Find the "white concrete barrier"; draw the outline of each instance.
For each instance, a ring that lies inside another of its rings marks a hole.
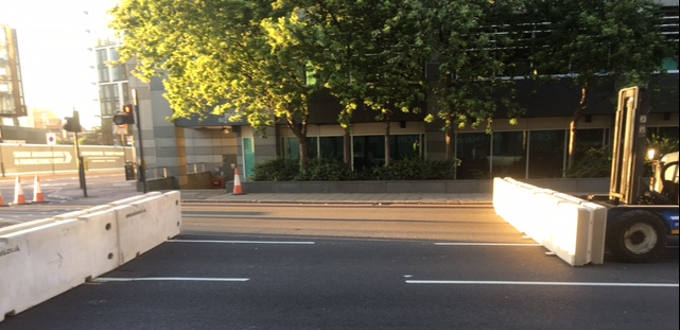
[[[111,270],[145,252],[179,233],[181,219],[180,192],[171,192],[163,194],[156,192],[80,211],[72,212],[51,218],[2,228],[0,232],[0,321],[4,320],[5,315],[18,313],[81,284],[88,279],[96,277]]]
[[[578,266],[590,263],[597,264],[603,263],[604,253],[604,244],[606,225],[606,208],[573,196],[534,186],[508,178],[494,178],[493,202],[496,213],[513,226],[546,248],[571,265]]]

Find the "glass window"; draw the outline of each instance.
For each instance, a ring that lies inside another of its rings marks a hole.
[[[297,160],[300,158],[299,152],[301,146],[297,137],[289,137],[283,139],[283,158]],[[316,137],[307,137],[308,149],[308,159],[312,159],[317,157],[317,144]]]
[[[107,62],[107,58],[106,49],[100,49],[98,50],[97,51],[97,61],[98,67],[105,67],[105,63]]]
[[[390,135],[390,156],[392,160],[398,160],[411,157],[416,157],[420,155],[420,139],[418,135]]]
[[[98,69],[99,81],[100,82],[108,82],[109,80],[109,68],[105,66]]]
[[[344,149],[344,137],[341,136],[337,137],[320,137],[319,139],[321,158],[328,159],[334,159],[339,161],[343,161]]]
[[[504,177],[525,178],[526,154],[526,145],[525,132],[499,132],[493,134],[493,149],[492,172],[492,177]]]
[[[120,59],[120,58],[119,54],[115,48],[110,48],[109,51],[109,57],[110,61],[116,61]]]
[[[456,135],[456,149],[457,153],[456,157],[462,161],[457,173],[457,179],[476,179],[489,178],[489,169],[490,135],[485,133],[464,133]]]
[[[564,150],[564,140],[565,130],[554,130],[550,131],[531,131],[529,143],[529,178],[548,178],[561,177],[563,164]]]
[[[607,129],[580,129],[576,131],[574,139],[574,158],[575,164],[582,160],[588,158],[588,150],[595,149],[600,149],[606,145],[606,135],[608,131]]]
[[[384,148],[385,140],[385,136],[353,136],[353,162],[355,170],[360,170],[366,168],[375,167],[384,165],[385,147]]]

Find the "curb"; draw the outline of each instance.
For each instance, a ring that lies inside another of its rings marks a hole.
[[[459,200],[443,201],[421,201],[415,200],[411,201],[397,200],[371,201],[317,201],[303,200],[299,201],[283,200],[203,200],[183,199],[181,204],[232,204],[242,204],[249,205],[253,204],[268,205],[318,205],[322,206],[326,205],[337,206],[357,206],[361,205],[382,206],[431,206],[454,207],[458,206],[477,207],[492,207],[492,201],[463,201]]]

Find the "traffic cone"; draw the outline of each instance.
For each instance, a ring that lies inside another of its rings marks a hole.
[[[44,203],[47,201],[45,201],[43,193],[40,186],[39,179],[37,175],[35,175],[34,180],[34,186],[33,193],[34,191],[33,198],[33,203]]]
[[[14,205],[21,205],[26,204],[26,202],[23,190],[21,184],[19,176],[17,176],[15,182],[14,201],[10,204]]]
[[[240,195],[244,194],[242,189],[241,182],[239,174],[238,168],[235,168],[234,171],[234,180],[233,195]]]
[[[0,193],[0,207],[4,207],[9,206],[5,204],[3,198],[1,191]]]

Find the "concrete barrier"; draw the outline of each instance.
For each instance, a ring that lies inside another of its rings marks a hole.
[[[134,197],[81,211],[71,212],[52,218],[3,228],[0,232],[0,322],[7,315],[18,313],[81,284],[87,280],[112,270],[179,233],[181,221],[180,193],[175,191],[162,194],[157,192]]]
[[[537,187],[508,178],[494,178],[493,204],[496,213],[518,230],[524,233],[574,267],[590,263],[597,264],[603,263],[604,255],[604,245],[606,225],[606,209],[599,205],[565,194],[551,190]]]

